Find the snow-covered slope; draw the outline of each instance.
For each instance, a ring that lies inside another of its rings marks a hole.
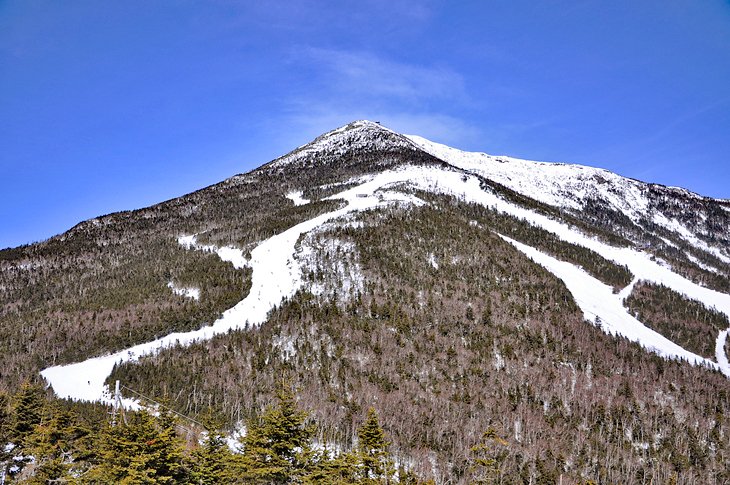
[[[449,195],[517,216],[557,235],[564,240],[590,248],[608,259],[626,264],[637,277],[662,283],[709,306],[714,306],[730,316],[730,296],[702,288],[655,262],[647,255],[629,248],[615,248],[583,234],[565,224],[511,203],[481,188],[478,177],[439,167],[404,167],[398,170],[383,172],[359,179],[356,186],[330,197],[348,202],[344,208],[318,216],[264,241],[252,251],[250,265],[253,270],[252,288],[248,296],[228,311],[211,326],[187,333],[177,333],[109,355],[70,365],[50,367],[41,372],[60,397],[85,400],[109,400],[104,383],[114,365],[126,361],[133,361],[172,345],[184,345],[249,325],[256,326],[264,322],[269,311],[283,299],[292,296],[303,284],[301,262],[297,255],[296,243],[301,235],[349,213],[371,209],[393,203],[422,204],[420,199],[398,192],[397,188],[406,187]],[[563,280],[588,319],[597,325],[604,321],[603,331],[624,336],[663,357],[680,359],[718,369],[730,377],[730,371],[724,351],[724,341],[728,331],[719,332],[716,361],[711,361],[692,353],[645,326],[622,307],[623,293],[614,296],[611,289],[572,264],[557,260],[521,243],[505,238],[520,250]],[[178,241],[187,248],[218,252],[219,256],[236,264],[241,262],[216,249],[197,245],[193,236],[181,236]]]
[[[538,162],[503,156],[493,156],[483,153],[463,151],[430,141],[419,136],[407,135],[409,139],[431,154],[455,166],[495,181],[519,193],[552,206],[582,212],[590,201],[599,201],[609,208],[627,217],[633,224],[646,226],[647,221],[668,230],[693,246],[709,253],[730,266],[730,253],[727,246],[709,244],[707,239],[725,241],[730,238],[730,227],[726,225],[718,234],[706,224],[708,217],[704,203],[709,201],[727,210],[726,201],[705,198],[684,189],[664,187],[620,176],[607,170],[573,164]],[[671,205],[663,202],[669,196],[686,204],[686,210],[672,210]],[[715,271],[726,268],[711,268]],[[695,227],[687,227],[689,222]]]
[[[657,208],[657,196],[650,185],[599,169],[574,165],[543,163],[464,152],[414,136],[406,137],[372,122],[359,121],[330,132],[264,167],[280,171],[293,170],[292,174],[323,160],[336,160],[341,154],[420,147],[436,158],[438,163],[406,164],[385,170],[370,167],[371,172],[339,183],[350,187],[329,197],[347,202],[342,208],[314,216],[258,243],[248,259],[233,245],[219,247],[199,244],[194,235],[179,236],[178,243],[187,249],[211,252],[238,268],[249,266],[252,270],[252,286],[249,294],[212,324],[190,332],[176,333],[111,354],[69,365],[46,368],[42,373],[59,396],[87,400],[108,399],[104,383],[116,363],[136,360],[171,345],[185,345],[236,329],[259,325],[267,319],[268,312],[305,285],[301,275],[309,262],[301,237],[327,224],[348,224],[343,216],[392,204],[420,205],[425,202],[411,194],[413,189],[451,196],[514,216],[555,235],[564,241],[587,248],[609,260],[627,266],[635,276],[633,283],[617,294],[577,266],[545,254],[536,249],[501,235],[520,251],[564,281],[587,320],[611,334],[623,336],[666,358],[679,359],[717,369],[730,377],[730,365],[723,349],[728,330],[718,333],[715,360],[700,357],[645,326],[624,308],[623,301],[638,279],[659,283],[730,316],[730,295],[706,288],[679,274],[640,248],[612,246],[562,220],[511,200],[481,184],[485,177],[526,196],[552,206],[579,211],[584,209],[589,200],[600,200],[638,225],[650,220],[730,265],[730,257],[721,237],[715,244],[708,243],[706,230],[687,227],[679,221],[670,202],[664,212]],[[298,186],[294,178],[291,191],[282,195],[298,205],[308,205],[302,191],[311,187]],[[190,289],[180,289],[169,282],[172,291],[193,298],[200,297]],[[682,192],[682,200],[695,200],[704,204],[708,200],[694,194]],[[673,188],[660,194],[671,199]],[[694,215],[709,220],[708,214]],[[715,270],[727,272],[727,267]]]
[[[272,162],[269,167],[280,169],[290,165],[295,165],[320,160],[326,157],[330,159],[339,157],[348,152],[364,152],[381,149],[391,149],[401,147],[413,148],[413,144],[405,137],[375,122],[364,120],[359,120],[324,134],[307,144],[299,147],[290,153]]]

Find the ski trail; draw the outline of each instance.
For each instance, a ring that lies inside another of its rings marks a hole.
[[[600,326],[603,331],[610,334],[623,336],[657,354],[667,359],[681,359],[697,365],[704,365],[713,369],[719,369],[729,376],[724,367],[685,349],[658,333],[646,327],[639,321],[629,314],[624,306],[622,296],[614,294],[612,289],[573,264],[556,259],[535,249],[504,236],[499,236],[563,281],[587,319]]]
[[[627,265],[635,276],[631,284],[616,295],[605,285],[572,265],[555,259],[514,241],[508,240],[525,253],[555,269],[554,273],[563,279],[584,313],[594,321],[597,316],[608,323],[608,331],[626,336],[663,356],[674,357],[720,369],[730,377],[730,364],[719,346],[727,337],[727,331],[721,332],[716,343],[716,364],[686,350],[646,327],[628,314],[622,303],[638,280],[645,280],[664,285],[710,307],[715,307],[730,317],[730,295],[702,287],[673,272],[665,265],[652,259],[651,255],[626,247],[621,248],[608,245],[565,224],[507,201],[488,191],[482,190],[479,179],[467,172],[431,167],[404,166],[398,169],[361,177],[351,181],[359,185],[334,195],[327,199],[343,199],[347,206],[301,223],[264,241],[252,251],[250,261],[246,261],[240,249],[229,247],[221,248],[196,244],[195,236],[180,236],[179,242],[188,247],[214,252],[237,267],[249,266],[253,269],[250,294],[224,314],[210,326],[193,331],[176,333],[111,354],[68,365],[50,367],[41,372],[59,397],[90,401],[99,400],[109,402],[110,397],[104,383],[116,363],[135,361],[160,349],[178,344],[187,345],[235,329],[259,325],[265,321],[269,310],[303,286],[301,269],[296,257],[296,242],[301,235],[337,217],[394,203],[423,204],[421,200],[411,195],[385,190],[389,187],[408,186],[454,197],[512,215],[557,235],[562,240],[583,246],[614,262]],[[582,281],[584,286],[576,285],[574,281]],[[600,298],[590,295],[594,290]]]
[[[77,363],[46,368],[41,374],[53,388],[58,397],[77,400],[111,402],[111,396],[104,383],[116,364],[138,361],[142,356],[154,354],[161,349],[176,345],[188,345],[194,342],[206,340],[234,329],[244,328],[246,324],[256,327],[265,321],[270,310],[284,299],[292,296],[303,285],[301,268],[297,262],[295,245],[300,236],[328,221],[353,212],[366,210],[397,202],[416,204],[423,203],[415,197],[395,192],[375,192],[390,180],[381,178],[334,195],[329,199],[343,199],[348,203],[345,207],[310,219],[264,241],[251,252],[251,259],[246,263],[253,269],[250,294],[233,307],[225,311],[221,317],[210,326],[187,332],[178,332],[107,355],[93,358]],[[196,244],[194,237],[184,235],[179,241],[192,247]],[[214,247],[205,249],[219,253]]]
[[[634,288],[639,281],[639,277],[634,277],[630,283],[618,293],[617,297],[618,296],[623,303],[630,295],[633,291]]]

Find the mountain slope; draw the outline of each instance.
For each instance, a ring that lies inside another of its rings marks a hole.
[[[536,477],[556,472],[626,482],[640,472],[648,479],[667,480],[681,455],[691,458],[701,447],[707,457],[682,469],[690,480],[718,479],[727,460],[728,363],[725,341],[730,324],[728,202],[628,179],[595,168],[531,162],[462,152],[413,136],[408,137],[363,120],[337,129],[258,169],[194,193],[147,209],[97,218],[43,243],[0,252],[0,343],[7,362],[0,384],[7,387],[41,370],[58,395],[78,399],[104,400],[105,380],[117,378],[148,395],[167,396],[184,413],[198,413],[211,404],[234,422],[257,413],[270,398],[275,379],[285,373],[300,386],[300,399],[315,411],[325,442],[351,444],[356,410],[377,403],[400,458],[426,478],[466,480],[467,450],[490,425],[512,444],[501,459],[508,476]],[[691,323],[655,320],[670,308],[691,308],[693,332],[675,330]],[[601,471],[598,459],[610,455],[629,465]]]

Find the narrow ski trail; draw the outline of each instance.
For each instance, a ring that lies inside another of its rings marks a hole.
[[[604,330],[626,336],[664,357],[684,359],[694,364],[706,364],[730,377],[730,366],[723,347],[729,331],[720,332],[716,344],[717,364],[692,353],[643,325],[630,315],[623,306],[623,300],[640,279],[663,284],[730,316],[730,296],[699,286],[652,259],[648,254],[629,248],[616,248],[586,235],[565,224],[509,202],[490,192],[482,190],[479,179],[466,170],[407,166],[401,168],[358,178],[356,186],[327,198],[346,201],[346,206],[303,222],[260,243],[251,253],[251,260],[245,263],[239,249],[204,247],[238,267],[247,264],[253,269],[250,293],[211,325],[194,331],[175,333],[107,355],[93,358],[74,364],[50,367],[41,372],[59,397],[80,400],[109,402],[111,398],[104,383],[117,363],[136,361],[143,356],[154,354],[163,348],[206,340],[234,329],[259,326],[265,321],[269,312],[284,299],[293,296],[304,284],[296,247],[299,237],[329,221],[353,213],[396,203],[422,205],[423,201],[414,196],[386,189],[405,185],[409,187],[452,196],[521,218],[558,236],[563,240],[586,247],[608,259],[628,266],[635,276],[633,283],[617,295],[610,294],[610,304],[602,306],[584,290],[590,287],[603,296],[603,283],[592,278],[581,287],[567,281],[582,280],[587,274],[572,264],[557,260],[521,243],[509,240],[516,247],[565,281],[574,298],[589,319],[599,318],[610,324]],[[180,236],[179,243],[191,248],[196,246],[194,236]]]
[[[721,365],[687,350],[653,330],[643,325],[640,321],[633,317],[623,305],[623,298],[621,294],[614,294],[612,288],[593,277],[583,270],[572,264],[559,260],[528,246],[504,236],[500,236],[534,261],[544,267],[563,281],[581,310],[582,310],[586,319],[601,327],[604,332],[614,335],[621,335],[663,357],[673,359],[682,359],[696,365],[704,365],[710,368],[725,371]]]
[[[178,332],[107,355],[96,357],[77,363],[50,367],[40,373],[50,383],[58,397],[76,400],[109,402],[113,399],[104,383],[116,364],[138,361],[143,356],[151,355],[164,348],[177,345],[188,345],[194,342],[206,340],[234,329],[244,328],[246,324],[252,327],[260,326],[266,319],[269,312],[284,299],[292,296],[303,285],[301,269],[296,259],[296,242],[301,235],[314,229],[329,221],[353,212],[366,210],[393,203],[421,203],[415,197],[391,191],[377,192],[389,180],[370,181],[330,197],[330,199],[343,199],[347,202],[343,208],[326,213],[301,223],[260,243],[251,253],[249,265],[252,269],[252,284],[249,294],[235,306],[225,311],[220,318],[211,325],[190,332]],[[194,245],[194,237],[182,236],[181,243],[190,246]]]

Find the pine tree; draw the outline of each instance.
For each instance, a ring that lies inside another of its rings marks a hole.
[[[310,442],[314,429],[306,424],[308,413],[298,409],[292,392],[283,385],[277,392],[279,402],[276,408],[268,408],[260,419],[249,421],[246,435],[242,438],[243,454],[238,461],[243,477],[250,482],[259,483],[286,483],[292,479],[306,475],[312,460]]]
[[[383,479],[387,480],[394,475],[394,465],[388,451],[389,442],[387,440],[383,430],[379,424],[377,414],[374,408],[369,408],[366,420],[358,430],[358,445],[356,455],[360,473],[365,483],[373,483]]]
[[[10,405],[10,400],[7,394],[0,391],[0,476],[3,472],[2,468],[4,468],[11,456],[10,450],[6,450],[6,446],[10,440],[10,422],[11,418]]]
[[[43,484],[56,480],[68,480],[68,475],[75,461],[88,458],[88,450],[92,439],[89,430],[79,425],[77,416],[73,413],[52,406],[50,419],[36,426],[32,434],[26,439],[27,445],[27,452],[35,457],[35,467],[34,476],[29,483],[36,483]]]
[[[0,443],[4,449],[5,444],[9,441],[10,423],[11,414],[10,411],[10,400],[7,394],[1,391],[0,392]]]
[[[500,471],[499,464],[504,457],[503,453],[499,453],[498,447],[507,445],[506,441],[499,437],[494,428],[490,427],[482,436],[480,442],[471,448],[472,462],[470,469],[472,476],[471,483],[479,484],[484,483],[494,483],[498,480]]]
[[[357,483],[357,460],[355,454],[351,453],[343,453],[332,457],[326,448],[316,456],[308,474],[304,476],[302,482],[305,484],[317,485],[321,484],[334,485]]]
[[[159,484],[176,483],[184,480],[187,474],[181,440],[176,434],[174,420],[163,412],[158,419],[144,411],[129,414],[127,423],[121,423],[115,426],[107,426],[102,433],[99,452],[100,464],[89,473],[92,483],[118,483],[122,484],[155,483]]]
[[[231,472],[231,467],[233,455],[229,449],[224,436],[221,432],[217,424],[209,422],[207,426],[207,434],[201,446],[194,451],[192,455],[193,468],[191,474],[192,482],[203,485],[223,483],[232,481]]]
[[[27,437],[31,434],[36,426],[41,423],[45,412],[45,401],[42,390],[37,385],[33,385],[26,382],[22,386],[14,398],[10,430],[10,439],[18,445],[23,446]]]

